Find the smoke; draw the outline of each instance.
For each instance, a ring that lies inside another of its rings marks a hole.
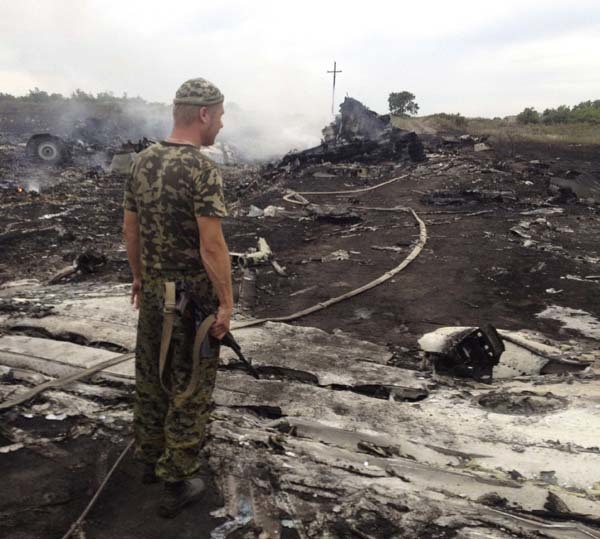
[[[293,150],[302,150],[320,143],[321,131],[328,121],[327,115],[307,115],[296,112],[284,112],[257,110],[246,110],[234,103],[225,103],[224,127],[217,138],[217,143],[224,143],[232,147],[241,160],[254,162],[276,159]],[[144,137],[160,140],[168,135],[172,126],[172,106],[160,104],[152,104],[134,100],[122,101],[115,105],[96,103],[82,103],[72,100],[56,117],[54,126],[50,120],[48,127],[50,132],[71,140],[80,140],[101,146],[113,146],[128,139],[134,141]]]
[[[293,150],[302,150],[319,144],[321,137],[321,131],[328,121],[327,115],[313,115],[296,112],[279,112],[264,110],[245,110],[235,103],[225,103],[224,127],[217,139],[232,145],[237,149],[245,159],[262,161],[275,159]]]
[[[41,187],[41,182],[37,179],[27,179],[23,181],[23,188],[28,192],[33,192],[40,193]]]
[[[268,155],[266,144],[273,141],[277,153],[313,142],[324,122],[304,124],[293,117],[295,110],[305,115],[328,109],[332,76],[327,74],[336,58],[342,73],[338,79],[338,96],[348,92],[376,111],[386,111],[389,92],[408,90],[416,94],[422,113],[459,112],[465,115],[504,116],[534,105],[541,109],[593,98],[598,86],[600,36],[597,30],[600,8],[598,0],[509,0],[487,3],[485,9],[474,9],[472,0],[405,2],[374,1],[366,6],[358,1],[326,2],[311,0],[289,6],[285,2],[228,0],[221,2],[178,1],[176,9],[164,9],[164,1],[144,0],[89,2],[20,0],[3,2],[1,22],[0,77],[3,92],[24,93],[34,86],[66,94],[79,87],[96,92],[110,89],[168,103],[179,85],[188,78],[202,76],[218,84],[228,100],[240,104],[251,117],[240,122],[241,138],[232,121],[227,127],[233,139],[238,139],[257,155]],[[289,114],[252,113],[266,104],[288,110]],[[283,120],[296,123],[283,129]]]
[[[135,99],[104,102],[80,102],[71,100],[57,119],[55,125],[51,126],[59,135],[72,140],[82,140],[87,143],[96,144],[100,146],[112,146],[129,140],[134,141],[145,137],[153,139],[161,139],[167,135],[171,126],[171,108],[165,105],[148,103]]]
[[[144,137],[157,140],[164,139],[172,128],[172,105],[147,102],[141,99],[99,98],[88,97],[49,100],[44,102],[18,101],[0,101],[0,131],[25,139],[36,133],[49,133],[75,143],[79,141],[100,149],[118,146],[127,141],[136,141]],[[313,109],[302,111],[298,108],[288,110],[283,107],[245,109],[233,102],[225,102],[224,126],[217,139],[217,149],[222,142],[231,147],[240,160],[252,162],[274,160],[293,150],[302,150],[319,144],[323,127],[331,121],[328,115]]]

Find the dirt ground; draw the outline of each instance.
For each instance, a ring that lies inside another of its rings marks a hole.
[[[412,208],[426,224],[428,240],[420,256],[391,280],[363,294],[301,319],[298,323],[331,331],[339,328],[359,338],[386,346],[393,354],[391,365],[418,370],[422,360],[417,341],[423,334],[443,326],[479,326],[489,323],[501,329],[538,331],[561,342],[581,338],[581,333],[555,320],[537,316],[549,306],[577,309],[599,319],[600,207],[592,202],[562,196],[548,189],[552,178],[581,172],[600,178],[600,148],[553,144],[521,144],[515,152],[501,147],[475,153],[472,143],[444,144],[438,135],[423,134],[428,160],[422,163],[404,162],[325,164],[288,169],[249,167],[224,167],[224,175],[231,216],[223,221],[231,252],[244,252],[264,237],[287,276],[279,275],[270,264],[255,267],[256,293],[255,306],[244,314],[259,317],[284,316],[347,292],[373,280],[400,263],[415,245],[420,230],[413,216],[400,208]],[[104,171],[102,157],[85,157],[64,168],[36,165],[22,159],[23,144],[0,145],[0,284],[24,278],[45,282],[85,252],[94,252],[100,261],[62,283],[128,283],[130,276],[121,238],[123,177]],[[0,535],[7,538],[60,537],[77,517],[124,444],[119,431],[90,427],[90,433],[72,440],[64,434],[71,428],[81,428],[81,423],[28,421],[14,413],[3,417],[3,428],[19,428],[31,435],[58,439],[51,445],[1,455],[4,488],[0,494]],[[150,516],[157,491],[137,489],[138,466],[129,455],[87,520],[85,537],[207,537],[220,521],[209,514],[221,505],[213,489],[198,511],[169,524]],[[366,193],[337,196],[306,195],[307,200],[329,211],[332,206],[343,207],[345,218],[315,218],[305,207],[284,202],[286,192],[353,190],[373,186],[396,176],[406,177]],[[0,312],[27,310],[43,316],[45,306],[24,304],[5,295],[0,302]],[[248,217],[251,205],[263,209],[269,206],[285,208],[273,217]],[[455,537],[450,531],[432,528],[426,537]],[[242,282],[242,269],[235,268],[236,295]],[[343,260],[326,260],[328,255],[341,251]]]

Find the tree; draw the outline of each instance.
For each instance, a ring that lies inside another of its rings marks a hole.
[[[546,109],[543,113],[541,118],[543,123],[548,124],[555,124],[568,123],[570,118],[570,106],[562,105],[555,109]]]
[[[71,99],[79,101],[94,101],[95,99],[94,95],[90,93],[86,93],[86,92],[78,88],[71,94]]]
[[[526,107],[522,112],[517,115],[517,121],[522,124],[536,124],[540,122],[540,115],[538,111],[531,107]]]
[[[411,114],[418,114],[419,106],[415,101],[415,95],[407,91],[403,91],[401,92],[393,92],[389,94],[388,102],[390,113],[405,116]]]
[[[116,99],[113,93],[109,91],[105,92],[98,92],[96,95],[96,100],[100,102],[112,102],[116,101]]]
[[[45,102],[49,101],[49,96],[47,92],[40,90],[37,86],[32,90],[30,89],[25,99],[28,101],[37,102]]]

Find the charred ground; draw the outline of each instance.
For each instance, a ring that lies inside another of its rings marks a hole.
[[[576,173],[598,175],[600,160],[592,148],[531,143],[519,149],[518,157],[497,156],[494,151],[474,152],[470,143],[447,147],[434,138],[425,144],[429,154],[426,163],[331,164],[311,165],[290,172],[247,166],[223,168],[228,199],[234,217],[224,220],[231,251],[239,252],[255,246],[258,236],[267,239],[277,261],[287,268],[288,277],[281,277],[268,266],[256,268],[258,292],[256,316],[276,316],[290,313],[362,285],[399,263],[407,254],[419,231],[413,219],[405,212],[384,210],[409,206],[425,219],[431,239],[412,269],[385,285],[304,320],[328,330],[341,326],[364,337],[380,334],[384,343],[413,346],[416,336],[432,325],[454,323],[466,325],[488,322],[516,329],[526,321],[541,330],[557,329],[555,324],[533,318],[550,300],[600,315],[594,295],[595,284],[563,279],[567,275],[592,275],[597,273],[599,215],[596,206],[568,197],[564,200],[549,188],[554,177]],[[22,161],[22,146],[4,146],[0,169],[2,176],[2,278],[6,281],[21,278],[47,280],[86,251],[99,255],[97,266],[75,276],[74,281],[129,281],[129,272],[121,237],[123,177],[105,172],[100,166],[87,163],[56,169]],[[340,191],[373,186],[395,176],[406,177],[380,189],[358,195],[306,197],[317,206],[342,208],[346,216],[318,218],[302,207],[285,203],[282,198],[287,191]],[[511,230],[523,220],[547,219],[534,225],[533,235],[540,244],[528,247]],[[246,215],[251,205],[263,208],[272,205],[286,208],[273,217],[252,218]],[[336,251],[346,250],[350,260],[322,262],[322,258]],[[544,217],[544,208],[558,208],[563,212]],[[553,297],[545,292],[550,288],[565,291]],[[522,215],[540,209],[540,215]]]
[[[600,148],[565,144],[519,143],[518,147],[491,147],[475,152],[475,145],[486,142],[455,133],[421,134],[426,159],[414,161],[409,157],[305,163],[299,155],[268,166],[239,165],[222,168],[231,216],[223,222],[231,252],[246,252],[263,236],[286,275],[282,276],[268,264],[251,268],[256,278],[255,302],[248,314],[259,318],[289,314],[359,287],[400,263],[418,239],[418,227],[412,216],[401,208],[411,207],[426,223],[429,238],[424,251],[405,271],[371,291],[301,319],[301,324],[331,331],[337,329],[389,348],[392,366],[418,370],[421,360],[416,339],[439,326],[493,324],[504,329],[534,329],[559,340],[576,339],[581,335],[555,321],[535,316],[550,305],[582,310],[600,319],[598,295],[600,213],[593,188],[586,196],[564,187],[556,178],[574,182],[581,177],[600,177]],[[87,252],[95,262],[58,282],[79,286],[129,282],[130,276],[121,237],[123,176],[106,172],[107,158],[97,154],[79,156],[68,167],[47,167],[25,160],[23,154],[25,139],[13,134],[0,148],[0,249],[0,283],[24,279],[46,282]],[[4,416],[5,444],[14,441],[15,429],[53,439],[52,445],[3,455],[3,463],[13,471],[8,481],[26,505],[18,507],[5,498],[0,505],[3,515],[2,534],[8,537],[55,537],[70,526],[115,455],[113,443],[122,448],[126,423],[100,428],[84,419],[72,424],[42,422],[43,432],[17,414]],[[457,526],[433,524],[409,506],[388,507],[388,520],[365,499],[359,502],[354,524],[345,526],[347,509],[335,506],[336,491],[323,493],[322,507],[337,511],[341,517],[328,532],[339,537],[460,537]],[[151,507],[152,494],[140,500],[132,492],[136,466],[129,460],[89,520],[87,537],[103,537],[109,528],[122,537],[158,537],[155,522],[109,520],[115,504],[129,506],[131,515]],[[304,196],[312,205],[289,204],[282,199],[289,191],[300,192],[356,190],[371,187],[396,177],[401,179],[373,191],[348,195]],[[3,295],[0,310],[3,314],[31,312],[42,317],[51,312],[52,306]],[[238,417],[235,402],[224,417],[218,417],[213,451],[229,451],[219,425],[229,420],[243,433],[253,421]],[[392,523],[398,514],[415,515],[413,531],[406,534]],[[251,441],[266,461],[278,441],[270,438]],[[209,531],[218,523],[207,512],[219,506],[219,499],[208,501],[204,517]],[[280,410],[256,406],[257,419],[279,418]],[[88,424],[89,434],[67,442],[69,429],[85,429]],[[256,537],[251,526],[230,537]],[[118,396],[115,402],[127,408],[131,394]],[[182,520],[180,537],[187,537],[190,521]],[[242,268],[235,269],[236,290],[242,284]],[[276,207],[266,217],[252,208]],[[50,494],[42,499],[31,495],[41,487]],[[259,475],[259,479],[273,485],[279,478]],[[497,537],[531,537],[511,531]],[[32,330],[2,330],[14,334]]]

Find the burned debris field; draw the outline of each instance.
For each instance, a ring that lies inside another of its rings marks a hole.
[[[325,128],[321,145],[290,153],[275,162],[254,164],[239,159],[222,145],[220,155],[230,216],[223,221],[233,262],[237,305],[233,333],[260,376],[257,379],[241,368],[231,351],[223,352],[205,454],[213,488],[199,507],[166,524],[153,514],[157,486],[143,487],[138,483],[141,468],[129,451],[72,537],[210,537],[214,539],[266,538],[600,538],[600,147],[523,140],[508,142],[457,131],[395,128],[395,117],[378,115],[348,96],[335,122]],[[53,130],[50,116],[43,126],[0,120],[0,462],[4,486],[0,493],[0,536],[10,538],[61,537],[71,528],[131,439],[136,313],[129,304],[129,286],[132,281],[122,240],[122,195],[129,156],[156,137],[157,125],[123,132],[121,124],[106,119],[92,126],[104,138],[86,139],[85,129],[78,138]],[[33,394],[32,389],[113,360],[113,364],[67,384]],[[43,140],[31,154],[26,145],[35,132],[61,137]],[[49,163],[43,152],[65,152],[64,159]],[[39,145],[60,140],[44,151]]]

